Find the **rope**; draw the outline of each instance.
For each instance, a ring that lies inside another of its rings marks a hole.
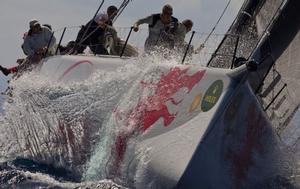
[[[89,30],[89,29],[91,25],[92,21],[90,22],[89,23],[87,27],[86,27],[84,32],[82,36],[81,37],[79,44],[79,45],[84,41],[81,39],[85,38],[86,35],[88,30]],[[104,0],[102,0],[102,1],[99,6],[92,19],[93,21],[95,19],[104,2]],[[75,44],[76,47],[78,44]]]
[[[90,25],[86,28],[85,32],[81,38],[78,44],[77,45],[77,46],[81,46],[83,42],[87,39],[93,34],[97,31],[96,30],[101,26],[98,26],[92,31],[88,34],[87,33],[88,29],[89,29],[91,24],[88,24]],[[126,7],[129,3],[130,0],[124,0],[122,4],[120,6],[118,10],[117,14],[113,20],[112,22],[114,23]],[[102,2],[93,18],[93,21],[94,19],[102,6],[104,1],[102,1]]]
[[[285,2],[287,1],[283,0],[279,6],[278,7],[275,13],[274,13],[272,18],[266,26],[266,27],[263,32],[261,36],[258,40],[255,47],[252,51],[248,58],[252,57],[255,52],[255,51],[259,45],[260,45],[263,40],[263,37],[266,36],[269,38],[269,30],[272,26],[272,23],[273,25],[275,21],[278,17],[280,13],[280,11],[282,11]]]
[[[126,7],[128,5],[129,1],[130,0],[124,0],[120,7],[119,8],[117,14],[114,19],[113,22],[114,23]],[[91,36],[100,26],[97,26],[95,29],[86,36],[80,40],[79,45],[81,45],[81,43]]]
[[[114,23],[117,19],[122,13],[125,8],[126,8],[129,3],[130,0],[124,0],[122,4],[120,6],[117,12],[117,14],[114,18],[112,22]]]
[[[229,0],[226,5],[226,6],[223,11],[216,23],[208,35],[204,41],[195,51],[196,54],[200,53],[200,52],[204,47],[206,43],[216,28],[219,23],[221,19],[224,15],[226,11],[229,6],[229,5],[231,2],[231,0]]]

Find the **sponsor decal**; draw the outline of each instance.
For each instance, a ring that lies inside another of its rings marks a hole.
[[[184,95],[182,95],[182,99],[176,100],[172,97],[183,88],[187,88],[186,94],[190,93],[192,89],[203,77],[205,73],[205,70],[198,71],[191,75],[188,74],[188,68],[182,69],[178,67],[173,67],[165,76],[164,72],[157,83],[147,83],[143,81],[141,83],[143,88],[145,89],[149,88],[153,89],[154,93],[148,96],[143,96],[138,100],[137,104],[134,108],[127,110],[126,114],[125,123],[122,124],[130,127],[130,125],[134,126],[139,125],[143,131],[144,131],[151,127],[155,122],[161,118],[163,118],[164,127],[170,125],[176,117],[177,113],[170,113],[167,104],[169,102],[176,106],[180,104],[184,98]],[[134,123],[135,125],[130,124]]]
[[[189,68],[172,67],[167,74],[163,73],[160,76],[158,82],[154,83],[150,82],[141,81],[141,87],[145,90],[150,89],[154,92],[146,96],[141,96],[135,106],[135,107],[128,109],[124,111],[118,111],[118,107],[115,112],[116,120],[117,124],[122,124],[120,126],[130,128],[123,132],[117,134],[115,145],[115,149],[114,156],[115,158],[113,163],[114,167],[112,169],[113,174],[118,174],[119,168],[122,161],[124,157],[129,139],[139,134],[144,132],[148,129],[161,118],[163,119],[163,125],[166,127],[170,125],[175,119],[177,115],[177,112],[173,113],[170,113],[169,108],[167,104],[170,103],[177,106],[183,101],[185,95],[182,95],[182,99],[176,101],[173,97],[177,92],[186,87],[186,94],[190,93],[195,85],[200,82],[204,75],[206,70],[201,70],[196,72],[192,74],[188,74]]]
[[[189,111],[190,113],[195,111],[198,107],[201,101],[201,98],[202,94],[200,93],[197,95],[196,95],[190,107]]]
[[[205,112],[209,111],[210,109],[214,107],[214,106],[218,101],[222,93],[223,89],[223,85],[224,85],[222,80],[216,80],[215,82],[211,84],[211,85],[207,90],[204,95],[202,100],[201,107],[202,111]]]

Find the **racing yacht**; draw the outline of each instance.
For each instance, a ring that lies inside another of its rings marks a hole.
[[[50,117],[48,110],[42,109],[46,112],[37,117],[43,117],[41,123],[45,126],[45,130],[41,130],[39,125],[28,125],[28,130],[21,128],[22,124],[15,125],[3,132],[9,138],[18,137],[18,142],[8,142],[9,146],[14,146],[14,151],[2,146],[1,153],[18,154],[30,159],[60,165],[79,174],[84,180],[93,181],[107,178],[134,188],[210,188],[256,188],[264,185],[269,180],[283,173],[283,168],[277,163],[282,160],[278,137],[288,145],[296,144],[299,134],[292,120],[298,109],[299,99],[291,105],[287,91],[299,85],[286,70],[287,63],[291,71],[299,65],[299,17],[297,11],[300,7],[300,2],[296,0],[283,1],[279,0],[260,0],[254,1],[246,0],[237,17],[206,66],[194,64],[150,64],[138,69],[134,68],[142,58],[134,56],[113,55],[56,55],[43,59],[38,72],[52,82],[67,84],[77,82],[91,82],[90,78],[100,70],[102,74],[119,74],[119,80],[110,82],[95,93],[98,104],[88,104],[90,98],[82,89],[80,100],[87,103],[84,110],[77,114],[75,119],[64,117],[64,113],[74,111],[78,106],[79,101],[69,101],[63,105],[67,110],[56,117]],[[51,93],[48,99],[37,101],[40,107],[45,106],[43,102],[59,98]],[[91,105],[98,106],[97,120],[89,110]],[[129,76],[121,74],[130,69],[136,70]],[[121,44],[126,49],[127,40]],[[240,63],[237,57],[245,57]],[[101,95],[107,97],[100,101]],[[284,138],[292,135],[293,139]],[[59,110],[53,110],[56,114]]]

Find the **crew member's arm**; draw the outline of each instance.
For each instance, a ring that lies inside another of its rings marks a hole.
[[[149,16],[145,18],[143,18],[137,21],[133,26],[134,31],[137,32],[139,29],[139,25],[144,24],[151,24],[153,21],[153,15]]]

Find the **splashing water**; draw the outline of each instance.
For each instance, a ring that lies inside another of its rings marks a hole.
[[[127,64],[114,71],[110,71],[96,70],[87,80],[72,82],[59,82],[34,70],[28,73],[24,73],[20,78],[11,81],[10,85],[12,94],[4,104],[5,115],[1,117],[0,124],[0,156],[7,160],[22,157],[64,168],[73,172],[76,178],[82,177],[86,180],[96,180],[105,179],[107,175],[107,163],[111,155],[111,148],[116,130],[112,114],[114,109],[126,95],[131,95],[130,89],[135,82],[147,72],[147,69],[156,64],[178,64],[175,60],[162,62],[159,58],[150,57],[143,57],[134,62]],[[152,64],[147,64],[143,62],[152,62]]]
[[[99,71],[95,72],[88,80],[74,83],[58,83],[33,72],[24,75],[20,78],[11,82],[13,95],[11,103],[6,102],[4,106],[6,113],[2,119],[1,134],[1,156],[11,157],[20,156],[26,156],[51,163],[58,161],[62,165],[67,165],[70,163],[81,164],[82,158],[73,152],[84,152],[84,148],[91,144],[97,140],[100,128],[107,116],[118,102],[120,97],[141,70],[138,66],[131,65],[127,65],[113,73]],[[78,146],[81,142],[87,146],[83,147]],[[92,141],[84,141],[87,136]]]

